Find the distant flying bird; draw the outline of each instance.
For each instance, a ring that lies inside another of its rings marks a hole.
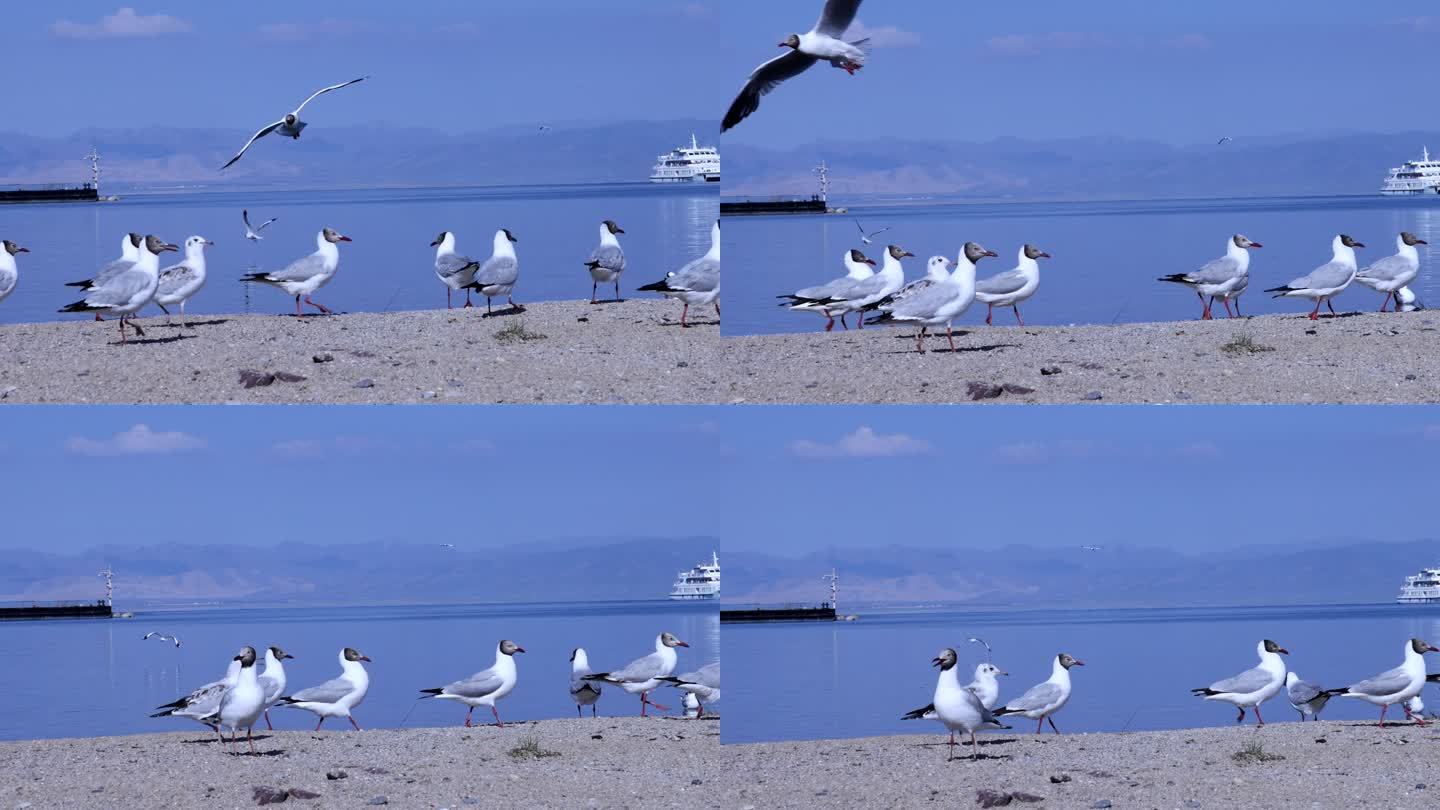
[[[1222,145],[1230,142],[1234,139],[1228,136],[1226,136],[1219,139],[1216,145]]]
[[[260,224],[258,227],[252,227],[248,217],[248,210],[242,210],[242,219],[245,226],[245,238],[251,241],[258,241],[264,238],[259,233],[274,222],[277,221],[278,217],[273,217]]]
[[[551,131],[552,128],[550,126],[541,124],[537,130],[542,133],[546,132]]]
[[[451,543],[441,543],[440,545],[445,548],[450,549],[454,549],[455,545]]]
[[[779,47],[788,48],[787,52],[762,64],[754,70],[722,119],[722,132],[731,129],[758,109],[761,97],[768,94],[785,81],[801,74],[818,61],[824,60],[852,75],[864,65],[868,51],[868,38],[846,43],[841,37],[854,19],[862,0],[827,0],[819,20],[810,32],[803,34],[791,34],[779,43]]]
[[[153,637],[160,639],[160,640],[173,642],[176,648],[181,647],[181,642],[176,636],[152,631],[143,636],[141,640],[147,640]]]
[[[234,157],[219,169],[223,171],[238,161],[255,141],[264,136],[277,131],[282,135],[298,140],[307,123],[300,119],[300,112],[310,101],[323,94],[363,81],[367,76],[323,88],[312,94],[294,110],[281,119],[258,130]]]
[[[868,245],[872,243],[873,238],[881,234],[890,230],[890,225],[875,231],[867,233],[859,221],[855,220],[856,227],[860,231],[862,243]]]
[[[1097,552],[1102,550],[1104,548],[1102,546],[1090,545],[1082,545],[1081,548],[1084,551]]]
[[[970,637],[967,642],[974,643],[978,643],[985,647],[987,654],[987,661],[991,660],[992,656],[990,645],[982,639],[974,637]]]

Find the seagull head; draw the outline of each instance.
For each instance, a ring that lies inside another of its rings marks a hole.
[[[126,238],[130,241],[131,246],[138,249],[141,245],[144,239],[144,237],[140,234],[131,232],[127,234]]]
[[[786,47],[798,50],[800,46],[800,35],[792,33],[778,43],[778,47]]]
[[[987,249],[975,242],[966,242],[963,247],[963,252],[967,260],[972,264],[977,263],[981,258],[998,256],[995,252]]]
[[[1040,258],[1052,258],[1049,253],[1031,244],[1026,244],[1023,249],[1025,257],[1032,260],[1036,260]]]
[[[292,112],[285,115],[283,120],[287,126],[293,127],[298,119],[296,114]]]
[[[332,243],[345,242],[352,242],[351,238],[340,233],[326,226],[322,231],[324,240]]]
[[[873,266],[877,265],[875,261],[865,256],[860,250],[852,249],[849,254],[851,262]]]
[[[508,241],[512,243],[518,243],[518,240],[508,228],[502,228],[501,231],[505,236]]]
[[[429,245],[433,247],[439,246],[452,236],[449,231],[442,231]]]
[[[242,668],[250,667],[254,665],[256,658],[256,652],[254,648],[248,645],[241,648],[238,654],[232,660],[240,662]]]
[[[502,640],[499,645],[499,650],[502,654],[512,656],[516,653],[522,653],[526,652],[524,648],[519,646],[512,641],[508,640]]]
[[[950,648],[945,648],[932,660],[931,665],[939,668],[943,671],[949,670],[956,664],[958,657],[955,650]]]
[[[950,269],[954,263],[946,257],[937,255],[930,258],[927,263],[927,276],[933,279],[938,279],[947,276]]]
[[[584,648],[574,648],[571,653],[570,660],[573,664],[576,660],[577,656],[585,656],[586,654]]]
[[[1412,233],[1408,232],[1401,232],[1400,237],[1401,241],[1407,246],[1424,245],[1430,244],[1425,240],[1419,238]]]
[[[13,256],[22,253],[29,253],[29,250],[9,240],[3,240],[3,248],[9,255]]]
[[[898,261],[899,260],[906,257],[912,257],[915,255],[897,245],[892,245],[887,246],[887,251],[890,257]]]
[[[1008,672],[1000,670],[998,667],[991,663],[982,663],[977,668],[977,676],[983,673],[992,677],[999,676],[1009,676]]]
[[[163,240],[153,235],[147,235],[145,238],[145,246],[147,250],[153,254],[158,255],[163,252],[170,251],[178,251],[178,247]]]
[[[1234,245],[1240,248],[1245,249],[1255,249],[1264,247],[1261,243],[1252,240],[1242,234],[1237,234],[1232,237]]]
[[[280,646],[270,646],[269,651],[276,660],[294,659],[294,656],[287,653]]]
[[[661,643],[667,647],[689,647],[688,643],[680,640],[668,631],[661,634]]]
[[[1347,234],[1340,234],[1338,238],[1341,244],[1347,247],[1354,248],[1362,248],[1366,246]]]
[[[1084,662],[1066,653],[1061,653],[1058,657],[1058,661],[1062,667],[1067,670],[1075,666],[1085,666]]]
[[[1419,638],[1412,638],[1410,641],[1411,648],[1417,653],[1422,655],[1427,652],[1440,652],[1440,648],[1431,645]]]
[[[198,235],[194,235],[186,239],[185,246],[188,252],[193,249],[201,249],[205,246],[213,246],[214,242]]]
[[[1265,652],[1270,653],[1289,654],[1288,650],[1282,647],[1272,640],[1266,639],[1262,643]]]
[[[356,662],[362,661],[371,663],[371,659],[353,648],[346,647],[343,651],[343,657],[345,661]]]
[[[612,220],[607,220],[602,221],[602,225],[612,234],[621,234],[626,232]]]

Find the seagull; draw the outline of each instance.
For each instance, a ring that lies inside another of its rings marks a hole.
[[[720,664],[718,662],[705,665],[695,671],[675,676],[664,677],[660,680],[678,688],[690,696],[694,696],[697,703],[697,717],[704,717],[704,704],[718,702],[721,696],[720,679]]]
[[[1416,245],[1429,245],[1426,241],[1409,232],[1401,232],[1396,238],[1397,252],[1357,271],[1353,281],[1374,290],[1386,293],[1380,311],[1385,313],[1387,305],[1395,298],[1397,312],[1401,305],[1396,296],[1399,290],[1406,287],[1419,273],[1419,255]]]
[[[176,636],[155,631],[143,635],[142,640],[147,640],[153,637],[157,638],[163,641],[168,641],[173,643],[176,648],[181,647],[181,642]]]
[[[591,673],[586,652],[583,648],[575,648],[571,653],[572,672],[569,692],[577,707],[577,716],[583,717],[582,707],[588,705],[592,708],[592,717],[598,716],[596,704],[601,695],[602,688],[599,684],[583,679]]]
[[[1179,273],[1157,278],[1162,281],[1182,284],[1196,291],[1202,303],[1202,320],[1212,320],[1211,305],[1215,296],[1221,298],[1230,317],[1238,313],[1238,297],[1236,303],[1236,313],[1230,313],[1229,301],[1247,286],[1250,260],[1249,250],[1264,247],[1261,243],[1255,242],[1241,234],[1234,234],[1227,242],[1226,255],[1206,263],[1197,270],[1185,273]],[[1206,302],[1207,295],[1211,298],[1211,303]]]
[[[1233,138],[1228,136],[1224,136],[1217,141],[1217,145],[1222,145],[1233,141]]]
[[[616,302],[621,301],[619,289],[619,277],[625,268],[625,255],[616,238],[616,234],[626,233],[614,221],[606,219],[600,224],[600,244],[585,263],[592,278],[592,295],[591,304],[597,304],[596,293],[599,283],[615,282]]]
[[[550,126],[541,124],[543,125],[539,125],[538,131],[542,133],[546,132],[551,131],[552,128]]]
[[[18,267],[14,257],[20,253],[30,253],[28,249],[20,246],[11,240],[0,240],[0,246],[3,250],[0,254],[0,301],[2,301],[13,292],[18,282]]]
[[[669,711],[667,707],[649,700],[648,693],[660,685],[661,679],[672,674],[677,662],[675,647],[689,647],[688,643],[680,640],[669,632],[663,632],[655,638],[655,652],[633,661],[622,669],[610,672],[604,672],[581,676],[586,681],[601,681],[617,685],[630,694],[639,694],[641,699],[641,717],[646,716],[646,709],[649,704],[662,711]]]
[[[317,234],[317,251],[294,262],[279,271],[254,273],[241,277],[242,281],[268,284],[281,288],[287,293],[295,296],[297,316],[301,315],[301,297],[308,304],[329,315],[332,311],[311,299],[311,295],[330,281],[338,269],[339,255],[337,242],[352,242],[351,238],[326,227]]]
[[[68,283],[64,286],[81,288],[87,290],[106,283],[112,278],[132,266],[139,259],[140,247],[143,243],[144,236],[133,232],[123,235],[121,245],[121,256],[102,267],[93,278],[80,281]],[[101,314],[97,312],[95,316],[95,321],[103,321]]]
[[[1407,312],[1423,310],[1425,307],[1416,294],[1407,286],[1397,289],[1395,294],[1396,306],[1397,310]]]
[[[981,699],[968,689],[960,686],[956,669],[958,657],[954,649],[946,648],[930,663],[941,669],[931,705],[904,714],[901,719],[936,719],[943,723],[950,731],[948,760],[954,760],[954,731],[970,732],[973,760],[978,760],[978,745],[974,732],[984,729],[1010,729],[1002,724],[993,713],[982,704]]]
[[[218,710],[220,700],[223,694],[237,683],[241,666],[238,655],[230,663],[225,676],[221,679],[202,686],[176,701],[157,707],[160,711],[149,716],[153,718],[172,716],[189,718],[214,729],[215,723],[214,716]]]
[[[340,651],[339,660],[342,670],[341,675],[318,686],[302,690],[290,696],[281,697],[278,705],[294,707],[315,713],[319,718],[316,728],[317,732],[327,717],[346,717],[357,731],[361,730],[350,712],[361,703],[368,692],[369,676],[361,662],[371,662],[370,658],[347,646]]]
[[[1268,638],[1257,644],[1257,653],[1260,659],[1259,665],[1240,674],[1214,683],[1207,687],[1191,689],[1192,695],[1203,696],[1205,700],[1215,700],[1230,703],[1239,709],[1238,722],[1243,722],[1246,708],[1253,707],[1257,725],[1263,725],[1263,718],[1259,710],[1259,704],[1271,698],[1279,692],[1286,680],[1286,666],[1280,654],[1288,655],[1289,651]]]
[[[712,242],[709,250],[705,255],[686,264],[680,270],[669,272],[663,280],[640,287],[638,291],[653,291],[682,301],[684,305],[680,321],[682,328],[688,327],[686,320],[689,305],[693,304],[700,306],[711,304],[715,306],[718,318],[720,311],[718,299],[720,293],[720,223],[717,219],[711,230]]]
[[[526,652],[523,648],[508,640],[501,640],[497,646],[494,663],[491,668],[478,672],[465,679],[453,682],[444,687],[421,690],[424,697],[454,700],[469,706],[464,724],[467,728],[472,727],[473,709],[478,706],[490,706],[497,727],[504,727],[495,703],[509,694],[517,684],[518,674],[513,654]]]
[[[227,727],[231,730],[231,744],[236,743],[239,728],[247,730],[247,740],[251,754],[255,753],[253,742],[253,726],[264,710],[265,704],[264,690],[259,683],[255,669],[256,653],[254,647],[244,646],[234,659],[240,663],[240,670],[235,685],[224,692],[220,699],[216,717],[216,732],[223,747],[226,742],[222,730]]]
[[[828,300],[844,291],[857,282],[875,275],[873,268],[876,263],[859,250],[852,249],[845,252],[843,261],[847,269],[847,275],[824,284],[799,290],[791,294],[776,296],[786,301],[780,305],[789,307],[794,311],[816,311],[827,317],[826,331],[832,331],[835,320],[829,310],[819,306],[814,306],[812,302]],[[842,312],[841,319],[842,326],[848,331],[848,325],[843,321],[846,313]]]
[[[1293,708],[1300,714],[1302,723],[1307,717],[1313,717],[1317,722],[1321,712],[1330,698],[1332,696],[1316,684],[1302,680],[1292,671],[1286,674],[1285,682],[1287,697]]]
[[[938,283],[946,281],[951,276],[950,269],[952,263],[944,257],[933,257],[927,264],[926,274],[921,278],[904,284],[895,294],[880,302],[879,308],[883,310],[890,308],[902,301]],[[940,258],[944,261],[935,261]]]
[[[806,34],[791,34],[778,43],[779,47],[790,48],[787,52],[762,64],[753,71],[725,114],[722,123],[722,133],[734,127],[758,109],[761,97],[768,94],[785,81],[802,73],[820,60],[824,60],[852,75],[864,65],[868,52],[868,39],[847,42],[840,38],[856,16],[861,0],[827,0],[820,17],[813,29]]]
[[[1098,552],[1103,550],[1103,546],[1091,545],[1082,545],[1081,548],[1082,551],[1093,552]]]
[[[452,543],[441,543],[440,545],[445,548],[453,550],[456,546]]]
[[[975,670],[974,679],[964,687],[975,694],[986,709],[994,709],[998,702],[999,694],[999,685],[997,676],[1008,676],[1009,673],[1001,670],[991,662],[978,664]]]
[[[872,244],[873,238],[881,234],[890,230],[890,225],[875,231],[867,233],[857,218],[855,223],[860,233],[862,243],[867,245]]]
[[[1037,734],[1041,733],[1043,723],[1048,721],[1053,731],[1059,734],[1051,716],[1068,702],[1071,692],[1070,668],[1077,665],[1083,666],[1084,662],[1064,653],[1059,653],[1054,660],[1051,675],[1048,680],[1031,688],[1019,698],[1009,702],[995,712],[997,717],[1015,713],[1037,721]]]
[[[125,343],[125,323],[155,298],[159,279],[159,253],[167,251],[176,251],[177,247],[164,241],[153,235],[148,235],[136,261],[102,281],[99,277],[93,280],[94,284],[85,288],[86,296],[58,311],[63,313],[76,312],[111,313],[120,315],[121,342]],[[133,324],[138,337],[144,334],[138,325]]]
[[[993,653],[989,644],[982,639],[975,637],[970,637],[967,643],[979,643],[986,649],[987,655],[987,661],[993,660]]]
[[[892,304],[881,306],[882,314],[870,320],[871,324],[912,323],[921,326],[916,336],[918,353],[925,353],[924,340],[929,327],[945,326],[951,351],[955,351],[952,326],[953,320],[964,314],[975,300],[975,259],[971,256],[994,256],[995,254],[974,243],[966,243],[961,255],[962,260],[948,276],[932,285],[919,290]],[[934,274],[938,268],[948,267],[951,263],[947,257],[935,256],[929,260],[930,273]]]
[[[975,299],[987,305],[986,325],[992,324],[993,307],[998,306],[1012,308],[1020,326],[1025,325],[1018,310],[1018,304],[1033,296],[1038,289],[1039,281],[1038,258],[1051,258],[1050,254],[1030,244],[1026,244],[1019,250],[1017,267],[977,282]]]
[[[298,140],[307,123],[299,118],[300,112],[311,101],[323,94],[360,82],[369,76],[362,77],[320,89],[307,98],[294,110],[281,119],[258,130],[233,158],[221,167],[220,171],[224,171],[239,160],[256,140],[273,132]]]
[[[844,315],[850,312],[862,312],[879,304],[901,289],[904,283],[904,271],[900,260],[915,255],[897,245],[888,245],[881,270],[868,278],[857,281],[823,299],[803,300],[793,305],[792,309],[822,310],[828,315],[839,311],[843,322]],[[863,329],[864,319],[862,314],[859,328]]]
[[[1404,649],[1404,662],[1399,666],[1371,678],[1344,688],[1326,690],[1327,695],[1357,698],[1381,707],[1379,726],[1384,727],[1384,717],[1389,705],[1400,703],[1408,719],[1413,719],[1420,725],[1425,725],[1426,721],[1413,715],[1407,703],[1411,698],[1420,694],[1427,680],[1426,666],[1423,655],[1428,652],[1440,652],[1440,648],[1433,646],[1418,638],[1412,638],[1406,642]]]
[[[287,685],[287,679],[282,660],[295,658],[278,646],[273,645],[267,648],[265,659],[265,670],[259,677],[259,681],[264,691],[264,705],[263,714],[268,729],[273,730],[267,710],[278,703]]]
[[[513,244],[518,243],[518,239],[507,229],[502,228],[496,232],[493,241],[492,255],[475,273],[475,278],[468,288],[476,290],[487,297],[487,316],[491,314],[490,302],[491,298],[505,295],[513,312],[522,312],[526,309],[513,301],[512,292],[518,280],[518,261]],[[618,297],[618,272],[617,275],[617,299]]]
[[[451,296],[455,290],[466,289],[466,301],[463,308],[472,307],[469,285],[474,281],[475,272],[479,269],[480,263],[466,255],[460,255],[455,252],[455,238],[453,232],[443,231],[429,244],[436,249],[435,268],[437,276],[447,288],[447,309],[453,308]]]
[[[273,217],[263,222],[257,227],[252,227],[248,217],[248,210],[242,209],[242,218],[245,228],[245,239],[252,241],[258,241],[265,238],[259,233],[279,218]]]
[[[165,305],[179,305],[182,324],[185,324],[185,302],[202,288],[206,279],[206,261],[204,248],[215,244],[201,236],[196,235],[188,238],[185,243],[185,260],[160,271],[155,300],[156,304],[166,313],[168,324],[170,312]]]
[[[1332,260],[1306,275],[1293,280],[1286,285],[1265,291],[1277,293],[1274,297],[1295,297],[1308,298],[1315,301],[1315,308],[1309,316],[1310,320],[1317,320],[1320,305],[1323,301],[1334,315],[1334,310],[1329,300],[1344,290],[1354,278],[1357,272],[1357,262],[1354,248],[1366,246],[1348,235],[1340,234],[1335,237],[1332,243]]]

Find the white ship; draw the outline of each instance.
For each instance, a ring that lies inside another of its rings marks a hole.
[[[1418,603],[1440,603],[1440,567],[1423,568],[1419,574],[1407,576],[1404,585],[1395,600],[1399,603],[1411,604]]]
[[[1430,193],[1440,193],[1440,160],[1432,160],[1426,147],[1422,150],[1422,159],[1407,161],[1401,166],[1391,169],[1382,186],[1381,193],[1387,195],[1410,195]]]
[[[659,156],[650,178],[651,183],[720,182],[720,157],[715,147],[700,147],[693,132],[690,147],[681,146],[667,154]]]
[[[718,599],[720,594],[720,570],[717,554],[712,551],[712,560],[708,563],[702,562],[691,569],[678,574],[669,598],[675,600]]]

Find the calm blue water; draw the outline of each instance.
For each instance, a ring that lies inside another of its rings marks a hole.
[[[1234,707],[1190,696],[1188,691],[1256,665],[1255,645],[1268,637],[1290,650],[1289,667],[1303,678],[1328,686],[1342,686],[1399,665],[1407,638],[1440,639],[1440,607],[1369,605],[1258,608],[1003,611],[991,612],[958,609],[862,611],[858,622],[725,625],[728,706],[723,731],[724,742],[835,738],[912,733],[939,734],[943,727],[933,721],[901,721],[899,716],[932,700],[937,671],[928,663],[944,646],[958,649],[965,683],[986,652],[967,638],[983,637],[994,649],[994,662],[1011,675],[1001,679],[1001,702],[1050,677],[1053,655],[1065,651],[1087,663],[1071,670],[1074,686],[1071,702],[1054,717],[1061,732],[1091,732],[1231,725],[1235,719]],[[1379,710],[1358,701],[1335,699],[1325,708],[1325,719],[1377,719]],[[1281,695],[1261,707],[1267,723],[1298,719]],[[1440,704],[1440,689],[1430,686],[1424,696],[1432,708]],[[1014,721],[1016,730],[1034,732],[1023,719]],[[1440,671],[1439,660],[1430,662],[1431,671]]]
[[[1188,319],[1200,316],[1199,300],[1188,288],[1154,280],[1161,275],[1187,271],[1223,254],[1228,236],[1240,232],[1265,245],[1252,255],[1250,288],[1241,300],[1246,314],[1308,312],[1309,303],[1288,299],[1273,300],[1261,290],[1280,285],[1330,260],[1333,235],[1347,232],[1368,246],[1359,253],[1361,265],[1393,253],[1397,232],[1407,229],[1436,245],[1422,249],[1422,270],[1417,286],[1422,299],[1440,303],[1440,282],[1429,267],[1440,246],[1440,196],[1414,198],[1350,197],[1006,204],[968,204],[942,200],[848,205],[850,215],[734,217],[726,220],[723,236],[730,282],[726,289],[725,334],[761,334],[818,330],[824,321],[819,316],[779,308],[775,296],[843,275],[842,255],[855,246],[880,263],[886,242],[897,243],[917,256],[906,260],[907,278],[921,278],[929,255],[956,256],[964,241],[977,241],[1001,255],[980,263],[980,278],[1014,267],[1018,248],[1030,241],[1054,256],[1041,262],[1041,290],[1020,309],[1028,324],[1084,324]],[[1378,309],[1381,296],[1357,285],[1336,298],[1336,309]],[[868,247],[859,243],[856,219],[870,231],[891,227]],[[985,306],[975,305],[961,322],[983,326]],[[1014,315],[1008,311],[995,323],[1014,325]]]
[[[510,188],[392,189],[353,191],[135,194],[111,204],[0,205],[0,235],[32,250],[19,256],[21,279],[18,289],[0,305],[0,322],[29,322],[81,317],[57,315],[56,310],[79,298],[64,283],[91,277],[101,265],[118,257],[121,237],[129,231],[156,234],[178,245],[194,233],[216,242],[208,251],[207,285],[186,307],[193,313],[293,313],[293,300],[277,289],[240,283],[237,279],[246,272],[280,267],[315,250],[315,233],[330,225],[355,240],[342,246],[339,273],[315,298],[336,311],[381,311],[444,307],[445,289],[434,275],[431,242],[442,229],[456,232],[459,251],[482,259],[490,255],[495,230],[507,226],[516,236],[522,276],[515,297],[518,302],[589,297],[591,281],[582,264],[598,241],[599,221],[612,218],[627,231],[621,238],[629,260],[621,294],[635,297],[634,288],[656,280],[709,249],[710,228],[719,211],[715,189],[625,184]],[[279,216],[256,244],[244,239],[241,210],[248,207],[254,224]],[[144,315],[161,314],[151,306]]]
[[[300,608],[140,613],[133,619],[0,622],[0,640],[10,664],[0,669],[0,739],[87,736],[204,729],[193,721],[148,717],[153,709],[221,676],[240,645],[279,645],[296,657],[285,664],[291,692],[339,675],[338,651],[350,645],[372,658],[370,693],[354,713],[362,728],[461,724],[466,708],[448,701],[417,701],[418,690],[444,684],[491,666],[499,639],[508,637],[528,651],[517,656],[520,684],[500,705],[501,719],[523,720],[574,716],[575,708],[568,695],[571,648],[585,646],[594,669],[621,666],[653,650],[654,636],[667,629],[692,645],[679,651],[679,671],[689,671],[719,658],[719,627],[716,606],[650,601],[591,604],[544,603],[476,606]],[[638,714],[639,699],[608,687],[598,704],[601,715]],[[314,728],[315,716],[295,709],[274,709],[270,714],[277,728]],[[180,636],[182,647],[140,638],[152,629]],[[656,699],[675,710],[680,707],[674,689],[666,689]]]

